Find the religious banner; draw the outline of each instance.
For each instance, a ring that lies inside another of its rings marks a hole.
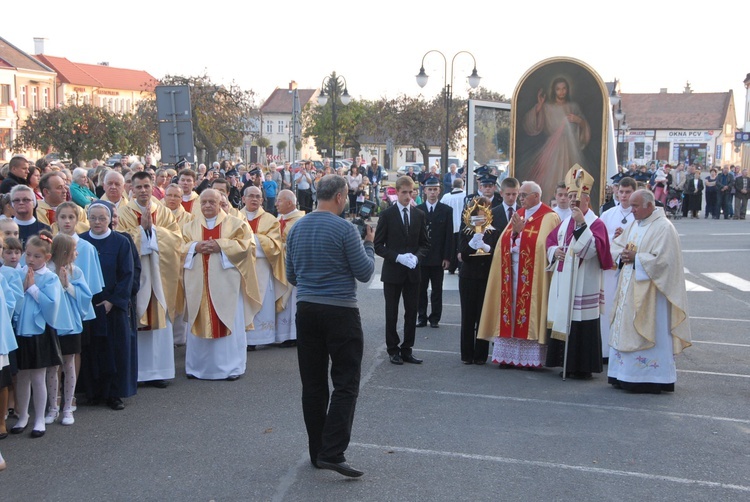
[[[524,74],[516,87],[512,101],[511,150],[511,175],[521,181],[536,181],[542,188],[543,201],[547,203],[554,197],[556,185],[564,180],[565,175],[573,165],[578,164],[595,177],[595,183],[591,193],[591,208],[598,208],[604,198],[606,171],[609,100],[605,84],[596,72],[583,62],[569,58],[551,58],[538,63]]]

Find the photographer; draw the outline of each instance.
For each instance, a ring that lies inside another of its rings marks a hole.
[[[367,225],[364,244],[352,225],[339,217],[346,205],[348,189],[345,179],[337,175],[326,175],[319,180],[317,188],[318,209],[300,219],[292,228],[288,235],[286,269],[288,282],[297,287],[297,312],[296,317],[298,362],[302,386],[302,408],[307,432],[311,463],[318,468],[333,470],[347,477],[359,477],[364,473],[352,467],[346,461],[344,453],[349,443],[359,387],[363,349],[363,333],[356,297],[357,281],[368,282],[373,274],[375,261],[373,243],[374,231]],[[328,390],[328,362],[330,357],[331,363],[330,375],[334,390],[330,396]]]

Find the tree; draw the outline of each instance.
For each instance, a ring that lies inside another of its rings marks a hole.
[[[257,114],[254,101],[255,93],[251,90],[247,91],[243,90],[234,82],[226,86],[214,84],[208,75],[190,77],[171,75],[167,75],[160,81],[160,85],[187,85],[190,89],[194,141],[196,149],[206,151],[206,161],[216,160],[218,152],[222,150],[231,150],[242,145],[245,128],[248,119]]]
[[[71,104],[58,108],[41,110],[27,120],[19,130],[14,146],[17,151],[31,148],[45,152],[54,150],[70,157],[75,164],[86,159],[105,157],[114,152],[126,151],[129,145],[123,121],[120,117],[102,108],[88,104],[79,105]]]
[[[259,159],[261,164],[265,164],[264,160],[266,160],[266,150],[270,144],[270,140],[266,137],[261,136],[254,140],[259,149]]]
[[[286,150],[286,149],[288,145],[286,141],[282,140],[277,143],[277,151],[280,153]],[[286,154],[285,157],[286,159]]]
[[[497,159],[507,161],[510,148],[510,115],[493,109],[479,109],[476,118],[475,125],[474,158],[481,163],[485,163],[490,160]],[[487,101],[498,102],[510,102],[504,95],[480,87],[474,91],[470,92],[470,98]]]
[[[137,154],[150,154],[157,150],[159,142],[158,122],[155,99],[144,99],[137,103],[134,113],[122,115],[122,119],[124,123],[125,135],[129,146],[124,151]]]

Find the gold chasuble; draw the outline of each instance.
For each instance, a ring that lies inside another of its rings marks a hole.
[[[173,321],[181,311],[184,300],[179,284],[180,272],[180,251],[182,240],[180,229],[170,210],[152,199],[151,203],[152,219],[151,232],[156,232],[156,239],[158,247],[158,260],[145,258],[154,256],[141,254],[142,266],[139,291],[137,298],[137,312],[139,316],[139,328],[151,331],[166,328],[166,314]],[[129,233],[135,242],[136,248],[141,252],[142,238],[141,209],[134,199],[118,210],[119,221],[118,230]]]
[[[106,193],[99,199],[102,200],[107,201],[115,205],[115,207],[119,210],[120,207],[123,207],[128,204],[129,200],[127,196],[124,194],[122,195],[120,200],[116,203],[112,202],[108,197]],[[154,200],[156,200],[155,197]]]
[[[237,295],[242,295],[246,331],[253,328],[252,322],[255,315],[261,308],[261,300],[255,270],[255,246],[253,232],[244,220],[232,217],[220,210],[213,229],[209,229],[205,217],[201,214],[183,226],[183,237],[182,256],[184,264],[193,243],[205,240],[215,240],[223,253],[196,254],[191,268],[184,269],[184,285],[187,302],[187,320],[193,334],[198,337],[208,339],[230,336],[238,305]],[[234,267],[225,268],[222,254],[227,258]]]
[[[36,218],[39,222],[50,226],[52,231],[53,235],[57,235],[59,228],[56,222],[56,208],[52,208],[45,200],[39,200],[36,210]],[[76,207],[76,211],[78,219],[75,229],[75,233],[83,233],[89,230],[89,223],[85,211],[77,205]]]
[[[177,223],[180,228],[193,219],[194,215],[185,211],[181,204],[179,205],[172,213]]]
[[[248,220],[248,224],[258,238],[264,253],[271,267],[274,281],[275,305],[275,309],[277,313],[283,310],[283,300],[282,298],[288,287],[286,276],[285,260],[279,222],[272,214],[268,213],[261,207],[256,211],[254,220]],[[259,284],[263,298],[265,292],[266,284],[262,284],[262,278]],[[244,215],[247,216],[247,210]]]
[[[544,270],[547,266],[546,249],[546,237],[561,222],[556,214],[546,203],[542,205],[527,221],[515,244],[519,246],[518,253],[519,258],[518,277],[513,276],[512,254],[513,236],[512,225],[508,225],[501,235],[497,250],[493,256],[477,337],[489,341],[496,337],[536,340],[540,345],[547,342],[547,309],[548,295],[551,273]],[[524,217],[526,212],[524,207],[517,211],[519,216]],[[513,305],[513,286],[516,281],[516,299]]]
[[[305,211],[295,209],[289,213],[285,215],[280,215],[278,218],[280,226],[280,232],[283,245],[285,246],[288,234],[293,225],[302,217],[305,215]]]

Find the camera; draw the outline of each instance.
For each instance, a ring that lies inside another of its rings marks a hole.
[[[375,206],[373,202],[369,201],[365,201],[359,209],[357,218],[352,219],[352,223],[357,227],[361,237],[364,240],[367,234],[367,221],[370,217]]]

